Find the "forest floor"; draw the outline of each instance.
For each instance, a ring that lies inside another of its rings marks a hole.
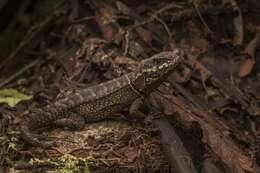
[[[116,173],[134,172],[138,173],[181,172],[187,168],[178,168],[179,159],[185,158],[194,168],[189,168],[190,172],[260,173],[260,46],[260,3],[256,0],[233,0],[155,1],[129,1],[103,0],[91,1],[86,0],[50,1],[35,1],[27,0],[15,5],[8,3],[4,6],[0,5],[0,71],[0,121],[0,172],[112,172]],[[66,129],[55,129],[40,131],[50,140],[56,141],[58,145],[49,149],[27,145],[19,136],[19,123],[35,108],[41,108],[52,103],[75,89],[84,88],[118,77],[134,70],[140,61],[160,52],[173,50],[177,48],[183,50],[186,56],[180,70],[173,72],[163,84],[147,98],[149,104],[159,110],[164,117],[166,122],[171,124],[169,136],[176,133],[175,139],[165,143],[166,130],[156,122],[149,124],[147,119],[126,119],[121,117],[110,120],[86,124],[84,130],[74,131]],[[176,140],[184,144],[185,155],[172,154],[169,149]],[[184,167],[189,167],[183,162]]]

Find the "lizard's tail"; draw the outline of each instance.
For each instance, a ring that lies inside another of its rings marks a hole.
[[[21,137],[24,141],[25,142],[33,146],[38,146],[44,148],[48,148],[50,147],[55,146],[55,142],[45,142],[41,141],[36,137],[35,136],[35,135],[30,132],[30,130],[29,126],[25,123],[21,124],[20,127]]]
[[[29,144],[33,146],[39,146],[45,148],[47,148],[52,146],[55,144],[52,142],[45,142],[41,141],[37,138],[35,134],[31,133],[31,130],[33,130],[37,128],[39,128],[46,123],[42,120],[44,119],[39,119],[40,117],[42,118],[43,116],[35,114],[32,115],[34,116],[30,116],[26,118],[21,122],[20,127],[20,135],[22,139],[24,142]]]
[[[37,138],[33,137],[33,135],[30,131],[30,129],[28,123],[27,124],[25,120],[20,126],[21,137],[24,141],[25,142],[30,144],[31,145],[36,145],[40,143],[40,142]]]

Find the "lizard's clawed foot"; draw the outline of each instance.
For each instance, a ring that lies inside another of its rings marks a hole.
[[[47,141],[49,142],[43,142],[39,145],[42,145],[40,147],[47,149],[54,147],[58,146],[57,145],[57,143],[52,141]]]

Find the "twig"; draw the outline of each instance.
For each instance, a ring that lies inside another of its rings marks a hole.
[[[143,19],[143,17],[142,17],[132,9],[129,8],[129,10],[128,15],[137,21],[137,25],[136,23],[133,27],[131,27],[129,31],[133,30],[134,29],[139,26],[143,26],[144,27],[148,30],[152,32],[156,40],[163,44],[165,44],[165,40],[162,35],[160,31],[154,27],[154,26],[150,23],[156,19],[155,16],[156,16],[161,13],[165,11],[178,6],[173,3],[172,3],[168,5],[167,4],[167,9],[166,7],[162,8],[154,13],[148,20]],[[148,24],[148,26],[143,25],[145,24]],[[158,22],[162,23],[161,21]],[[163,26],[165,27],[164,23]],[[158,17],[157,17],[157,21],[158,19]],[[144,21],[146,22],[141,22]],[[167,32],[167,29],[166,30]]]
[[[86,16],[88,17],[84,17],[79,19],[75,19],[70,22],[73,24],[77,24],[86,22],[87,21],[94,20],[97,18],[94,16]]]
[[[200,11],[200,15],[201,14],[216,15],[222,13],[228,12],[232,12],[232,8],[229,7],[217,6],[214,7],[208,6],[204,7],[199,7],[198,10]],[[199,14],[194,11],[195,10],[190,9],[186,9],[186,10],[181,11],[173,14],[171,18],[172,23],[173,22],[176,22],[181,20],[185,20],[190,18],[195,17]]]
[[[207,6],[205,7],[199,7],[200,13],[201,14],[217,15],[218,14],[229,12],[229,13],[232,12],[232,8],[228,7],[219,6],[211,7]],[[172,14],[171,18],[171,22],[177,22],[181,20],[185,20],[189,19],[198,15],[193,9],[186,9]],[[131,27],[133,29],[140,26],[150,23],[154,21],[154,17],[153,19],[152,17],[148,19],[138,23]],[[161,14],[164,11],[160,11]],[[158,15],[158,13],[154,13],[157,15]]]
[[[168,4],[164,7],[155,12],[154,15],[156,15],[157,17],[157,15],[162,13],[168,10],[170,10],[174,8],[178,8],[180,9],[183,7],[179,5],[178,5],[174,2],[169,4]]]
[[[198,16],[205,27],[209,33],[213,33],[212,32],[207,24],[202,16],[200,11],[196,3],[195,4],[193,0],[193,3],[192,3],[195,10]]]
[[[203,110],[208,110],[208,107],[204,105],[197,99],[195,101],[195,99],[192,95],[191,93],[187,92],[184,88],[174,81],[168,81],[171,83],[172,87],[179,91],[181,94],[195,106]]]
[[[40,60],[38,59],[36,60],[35,60],[30,63],[15,73],[8,78],[3,81],[0,83],[0,87],[2,87],[9,83],[16,78],[22,74],[26,71],[34,66],[40,62]]]
[[[172,34],[169,28],[165,22],[160,18],[156,15],[153,16],[155,20],[156,20],[160,23],[162,24],[166,31],[168,35],[169,39],[170,40],[172,36]]]
[[[126,56],[129,50],[129,35],[130,35],[129,31],[126,31],[125,36],[125,45],[124,52],[124,56]]]

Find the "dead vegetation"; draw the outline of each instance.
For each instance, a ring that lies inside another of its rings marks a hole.
[[[158,172],[197,172],[256,173],[260,172],[260,125],[259,34],[260,3],[256,0],[243,1],[235,0],[157,1],[124,1],[110,0],[106,1],[68,0],[45,5],[37,1],[27,0],[15,6],[17,12],[12,16],[5,12],[6,8],[12,10],[8,1],[0,10],[5,17],[10,17],[10,22],[2,20],[0,39],[1,60],[0,65],[1,74],[0,87],[8,89],[13,88],[34,98],[26,101],[23,96],[15,94],[4,94],[0,89],[1,113],[0,132],[1,136],[0,163],[3,171],[13,172],[19,170],[30,172],[44,172],[48,171],[65,172]],[[28,146],[21,141],[16,130],[22,117],[29,115],[31,108],[44,106],[78,88],[83,88],[112,79],[134,70],[140,60],[147,58],[156,53],[174,49],[176,46],[185,52],[185,60],[180,70],[171,74],[167,81],[147,98],[147,104],[143,111],[146,116],[145,120],[117,118],[113,120],[92,124],[87,124],[85,130],[75,132],[62,129],[47,132],[48,138],[58,141],[58,147],[46,150]],[[7,98],[22,101],[11,106]],[[44,14],[39,7],[45,8]]]

